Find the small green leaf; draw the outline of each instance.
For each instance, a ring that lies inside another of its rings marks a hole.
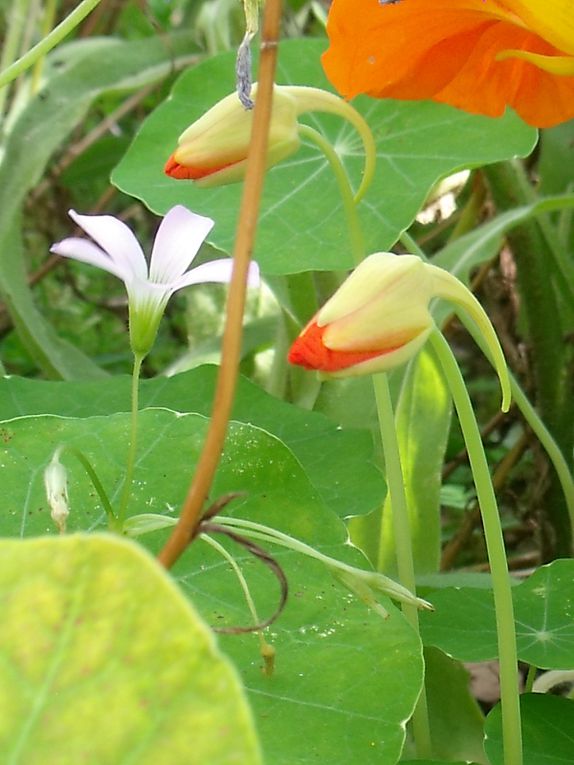
[[[538,569],[527,580],[512,589],[513,594],[519,659],[544,669],[566,669],[574,667],[574,623],[572,618],[574,599],[574,560],[564,559],[555,561]],[[434,614],[421,614],[421,628],[424,644],[437,646],[446,653],[462,661],[485,661],[497,657],[496,625],[493,599],[491,590],[461,587],[444,589],[425,594],[435,605]]]
[[[133,761],[141,765],[244,765],[262,762],[250,713],[236,672],[219,652],[212,635],[170,577],[142,548],[121,538],[99,534],[0,542],[0,599],[3,625],[0,637],[0,757],[3,763],[78,765],[116,765]]]
[[[540,694],[525,694],[520,697],[522,720],[524,765],[568,765],[574,762],[574,701],[550,695]],[[498,704],[487,717],[486,728],[485,750],[492,765],[504,765],[502,734],[501,708]]]

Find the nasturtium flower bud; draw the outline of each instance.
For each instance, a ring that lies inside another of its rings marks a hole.
[[[235,182],[244,179],[253,118],[253,110],[245,109],[236,93],[232,93],[217,103],[184,131],[179,138],[177,148],[167,161],[164,170],[167,175],[176,179],[191,179],[201,186],[216,186]],[[274,85],[267,155],[267,167],[273,166],[297,151],[300,145],[298,117],[305,112],[316,111],[337,114],[350,122],[359,132],[365,145],[366,159],[365,176],[370,175],[376,158],[376,152],[370,129],[358,112],[341,98],[327,91],[311,87]],[[257,82],[251,88],[251,98],[256,99],[257,87]]]
[[[50,509],[51,517],[61,533],[66,532],[66,522],[70,512],[69,510],[67,472],[65,466],[61,463],[59,458],[62,450],[60,446],[54,453],[50,462],[44,472],[44,481],[47,499]]]
[[[471,292],[449,272],[423,261],[416,255],[396,255],[392,253],[374,253],[361,263],[307,325],[292,346],[289,355],[289,362],[320,372],[325,377],[346,377],[387,371],[406,362],[418,352],[435,326],[429,307],[430,300],[437,297],[446,298],[460,305],[471,315],[477,328],[488,344],[503,390],[503,409],[507,410],[510,399],[509,381],[504,357],[494,330],[483,308]]]

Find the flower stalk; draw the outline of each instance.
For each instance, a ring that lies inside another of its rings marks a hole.
[[[137,452],[137,438],[139,403],[139,379],[144,356],[134,352],[134,360],[131,384],[131,400],[130,433],[128,452],[126,467],[117,517],[117,524],[121,532],[125,522],[129,500],[132,488],[133,477]]]
[[[475,483],[483,524],[491,571],[497,628],[503,733],[504,765],[522,765],[522,747],[520,711],[518,689],[518,664],[512,595],[504,542],[496,500],[480,434],[468,392],[457,363],[448,344],[440,332],[436,331],[430,335],[431,345],[444,371],[453,399],[463,434]]]

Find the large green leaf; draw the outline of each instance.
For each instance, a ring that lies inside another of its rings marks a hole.
[[[180,66],[191,46],[190,35],[173,36],[168,44],[163,37],[129,42],[111,38],[74,43],[54,51],[48,59],[47,80],[43,88],[33,97],[11,125],[3,147],[0,162],[0,292],[25,346],[48,375],[69,378],[84,378],[102,376],[102,371],[79,351],[57,337],[38,310],[27,282],[22,248],[20,209],[27,194],[40,179],[51,156],[86,113],[92,101],[104,92],[131,90],[159,80],[172,72],[176,56],[176,65]]]
[[[519,659],[544,669],[567,669],[574,666],[574,626],[571,609],[574,598],[574,559],[555,561],[538,569],[527,580],[513,588],[518,654]],[[435,607],[435,613],[428,616],[421,613],[421,631],[425,644],[434,645],[461,661],[484,661],[497,657],[496,627],[493,597],[490,590],[461,587],[438,590],[428,595]]]
[[[404,740],[404,721],[410,717],[422,682],[421,644],[398,610],[386,601],[390,616],[385,622],[339,585],[321,563],[280,548],[274,554],[287,573],[291,592],[286,611],[268,634],[277,651],[276,671],[271,679],[260,672],[257,640],[249,635],[226,637],[224,647],[232,655],[249,691],[267,760],[277,765],[318,761],[342,765],[395,765]],[[227,513],[270,525],[351,564],[366,567],[365,558],[348,545],[345,524],[324,506],[296,459],[279,440],[252,426],[234,423],[213,489],[213,498],[232,491],[245,493]],[[129,414],[79,419],[50,416],[22,417],[3,423],[1,452],[5,511],[0,521],[0,532],[8,535],[50,533],[50,524],[43,495],[42,469],[58,444],[80,448],[91,459],[103,484],[114,494],[123,474]],[[182,415],[163,409],[146,409],[140,414],[140,454],[136,467],[131,511],[171,514],[180,504],[204,438],[207,420],[199,415]],[[210,623],[220,626],[247,625],[251,620],[235,577],[224,560],[198,540],[178,564],[173,573]],[[98,528],[103,520],[98,499],[73,456],[65,452],[62,458],[70,471],[70,528]],[[277,602],[277,587],[265,568],[235,547],[236,556],[245,571],[261,617],[271,614]],[[157,549],[166,532],[149,535],[150,548]]]
[[[389,248],[414,219],[435,181],[458,169],[531,153],[537,134],[510,112],[498,120],[471,115],[433,102],[412,102],[378,101],[360,97],[353,103],[368,121],[377,142],[378,162],[376,177],[360,209],[367,251]],[[204,62],[180,77],[171,97],[147,119],[129,151],[113,173],[112,180],[119,188],[143,200],[154,211],[163,214],[177,202],[216,219],[210,242],[222,249],[230,252],[235,233],[242,184],[212,189],[198,189],[192,182],[172,180],[163,174],[163,166],[176,145],[179,134],[218,100],[233,90],[234,55],[224,54]],[[344,269],[353,266],[345,217],[336,182],[323,155],[307,144],[294,155],[270,170],[266,179],[255,255],[266,274],[282,274],[310,270]],[[281,44],[277,82],[329,88],[319,63],[324,41],[290,40]],[[303,116],[301,120],[322,131],[335,146],[357,186],[361,175],[364,160],[360,140],[352,127],[336,118],[315,113]]]
[[[378,505],[385,490],[383,478],[375,463],[372,440],[368,433],[352,429],[339,429],[322,415],[300,409],[267,395],[248,380],[240,378],[232,416],[236,420],[251,423],[279,437],[294,452],[326,504],[342,517],[365,513]],[[109,379],[95,382],[43,382],[12,378],[0,380],[0,420],[28,414],[56,414],[67,416],[103,415],[130,411],[130,382],[128,378]],[[141,384],[140,402],[142,406],[163,406],[177,411],[210,414],[217,369],[212,366],[205,366],[170,378],[145,379]]]
[[[138,765],[256,765],[262,761],[250,713],[237,674],[216,647],[211,633],[166,573],[142,548],[120,537],[97,534],[27,540],[0,540],[0,602],[3,616],[0,637],[0,758],[3,763],[78,765],[113,765],[137,761]]]
[[[568,765],[574,762],[574,701],[549,695],[537,694],[525,694],[520,697],[520,703],[522,718],[524,765]],[[504,765],[502,737],[502,722],[500,705],[497,705],[489,715],[486,724],[485,750],[492,765]]]

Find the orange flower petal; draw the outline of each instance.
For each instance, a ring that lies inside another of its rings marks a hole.
[[[431,99],[451,104],[466,111],[499,117],[510,105],[529,123],[540,126],[549,126],[574,117],[574,77],[554,73],[549,58],[564,60],[564,53],[536,31],[529,30],[520,15],[526,3],[516,0],[407,0],[391,5],[382,5],[376,0],[333,0],[327,26],[331,45],[323,57],[323,65],[328,77],[342,94],[350,98],[362,92],[372,96],[406,99]],[[542,0],[531,0],[536,8],[524,16],[544,32],[548,30],[549,20],[540,26]],[[525,58],[498,60],[499,54],[509,50],[525,51]],[[544,58],[545,68],[536,65],[536,55]],[[562,8],[563,0],[551,0],[553,5]]]

